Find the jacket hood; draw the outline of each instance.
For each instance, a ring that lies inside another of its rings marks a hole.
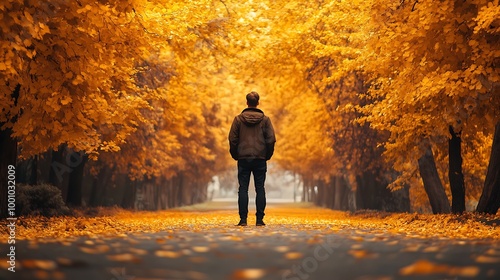
[[[254,126],[260,123],[264,118],[264,113],[260,109],[254,108],[245,108],[240,115],[240,118],[243,123],[248,126]]]

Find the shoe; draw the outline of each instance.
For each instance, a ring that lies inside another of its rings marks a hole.
[[[237,226],[247,226],[247,221],[243,219],[241,219],[239,223],[238,222]]]
[[[257,220],[256,225],[257,226],[265,226],[265,224],[262,219],[258,219],[260,220]]]

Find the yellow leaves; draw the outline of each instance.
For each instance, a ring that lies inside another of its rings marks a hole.
[[[27,21],[32,24],[34,23],[34,20],[31,14],[26,10],[24,11],[24,15]]]
[[[23,45],[26,47],[28,47],[32,45],[32,41],[29,39],[24,39],[23,41]]]
[[[38,30],[37,34],[35,34],[34,38],[40,39],[46,34],[50,34],[50,28],[46,24],[39,22],[37,28],[34,30]]]
[[[496,20],[497,21],[500,14],[500,9],[498,4],[498,0],[493,1],[488,1],[488,4],[481,7],[476,18],[473,19],[477,22],[477,26],[473,29],[475,33],[483,32],[492,33],[496,33],[500,31],[500,26],[493,24]]]
[[[334,229],[331,233],[342,234],[342,229],[349,228],[357,229],[356,234],[362,242],[350,241],[352,245],[348,252],[350,256],[360,260],[373,258],[379,256],[371,250],[363,248],[367,243],[378,242],[393,246],[401,244],[405,247],[400,251],[418,253],[427,252],[431,254],[444,251],[447,247],[441,243],[404,242],[408,239],[393,238],[402,234],[420,238],[446,238],[452,244],[460,244],[463,240],[476,242],[481,239],[490,238],[497,241],[500,237],[500,228],[483,225],[479,218],[470,218],[467,223],[457,221],[453,215],[441,215],[437,217],[432,215],[396,214],[387,214],[375,213],[364,216],[360,214],[355,215],[306,205],[307,211],[297,206],[293,207],[269,208],[268,218],[269,230],[264,232],[248,227],[241,231],[234,226],[234,210],[204,211],[201,205],[194,207],[189,211],[174,210],[151,212],[135,212],[118,209],[103,209],[100,217],[55,217],[47,219],[36,217],[27,217],[23,219],[24,226],[19,228],[19,238],[31,240],[42,238],[61,238],[102,235],[111,236],[123,236],[123,233],[135,233],[150,232],[163,233],[152,240],[157,247],[152,253],[157,257],[175,259],[187,256],[195,256],[209,254],[219,242],[228,242],[232,244],[239,244],[246,242],[248,237],[273,234],[278,237],[282,234],[281,226],[291,229],[295,232],[314,230],[329,231],[325,225]],[[143,250],[128,248],[115,252],[115,248],[106,244],[100,239],[94,239],[79,245],[79,250],[88,255],[111,254],[116,261],[137,261],[129,255],[141,256],[147,253]],[[189,237],[183,240],[191,245],[184,250],[175,250],[176,244],[172,239],[179,232],[184,230],[204,232],[209,229],[222,232],[218,239],[209,239],[207,244],[192,244]],[[273,248],[269,248],[288,260],[300,260],[308,256],[289,245],[276,244]],[[500,257],[500,249],[492,248],[473,258],[477,263],[496,263]],[[430,267],[433,272],[436,264],[418,263],[405,270],[412,275]],[[324,243],[324,236],[320,236],[321,242],[308,245],[314,247]],[[129,236],[125,239],[134,244],[138,243]],[[176,232],[167,232],[164,228],[175,228]],[[375,237],[368,239],[366,232]],[[237,230],[236,234],[232,229]]]
[[[64,96],[60,101],[62,105],[66,105],[72,102],[72,98],[69,96]]]
[[[46,100],[46,105],[53,109],[53,110],[57,112],[58,111],[62,108],[61,107],[58,101],[58,97],[57,96],[55,97],[51,97]],[[56,92],[55,94],[57,94]]]
[[[101,151],[110,152],[117,152],[121,150],[120,146],[114,142],[112,141],[102,141],[104,142],[100,145],[100,149]]]
[[[37,243],[53,242],[66,257],[54,260],[30,259],[20,260],[20,269],[52,271],[73,268],[91,269],[96,262],[105,261],[106,267],[129,266],[148,268],[148,264],[164,264],[163,270],[156,269],[152,274],[140,273],[138,269],[132,274],[142,278],[167,277],[177,277],[181,279],[211,279],[215,277],[210,267],[225,265],[224,279],[257,279],[285,277],[287,271],[295,271],[299,267],[314,279],[329,279],[339,264],[355,267],[356,271],[343,270],[344,278],[353,279],[429,278],[438,279],[458,277],[475,279],[482,276],[495,277],[495,263],[490,259],[500,257],[500,249],[497,242],[500,238],[498,227],[487,227],[481,222],[485,219],[463,219],[455,215],[438,215],[394,214],[373,212],[352,214],[315,207],[309,204],[292,204],[269,207],[266,217],[268,224],[264,229],[251,226],[243,228],[234,226],[237,215],[234,210],[219,210],[235,203],[212,202],[168,211],[148,212],[136,212],[115,208],[99,209],[98,217],[91,218],[79,216],[46,218],[32,217],[23,217],[23,225],[18,229],[20,239],[31,239],[29,249],[42,253],[48,245]],[[462,226],[477,236],[466,238],[455,234]],[[315,236],[323,241],[315,244],[304,244],[305,239]],[[495,233],[493,239],[476,239],[488,231]],[[363,237],[363,243],[355,242],[348,238],[353,235]],[[238,242],[219,238],[227,236],[243,237]],[[401,252],[401,247],[419,247],[409,253]],[[74,254],[66,254],[74,251],[75,244],[81,248],[88,248]],[[60,229],[61,224],[68,227],[67,231]],[[86,230],[72,230],[75,226]],[[89,238],[77,238],[77,236],[89,236]],[[100,245],[106,250],[97,250]],[[461,266],[453,263],[468,263]],[[499,216],[488,216],[493,220]],[[456,252],[464,252],[459,256]]]
[[[149,10],[164,11],[163,2],[142,3],[132,15],[132,5],[111,1],[106,5],[91,1],[73,2],[67,2],[68,9],[53,9],[50,19],[43,11],[47,3],[34,1],[32,5],[21,8],[14,6],[1,13],[2,20],[0,28],[5,31],[6,37],[0,41],[0,46],[7,51],[0,63],[0,72],[11,76],[8,84],[23,84],[22,90],[29,93],[20,106],[29,111],[33,120],[40,120],[47,114],[59,125],[55,130],[49,122],[32,122],[33,130],[42,134],[25,136],[20,143],[26,155],[42,152],[54,145],[62,143],[85,148],[96,156],[104,137],[113,145],[104,144],[102,151],[117,152],[129,136],[141,125],[154,125],[158,120],[145,117],[153,102],[166,99],[167,94],[148,94],[148,89],[138,88],[134,78],[138,71],[137,66],[146,60],[161,65],[168,63],[170,70],[164,72],[164,76],[173,76],[172,69],[176,68],[176,76],[181,76],[189,67],[176,67],[180,61],[182,65],[195,56],[191,51],[192,39],[184,39],[192,30],[184,28],[178,37],[177,54],[165,42],[171,31],[176,31],[180,25],[203,25],[217,18],[209,9],[201,9],[193,3],[177,5],[186,18],[173,18],[167,25],[162,18],[162,12],[156,13],[151,21],[144,21]],[[207,38],[222,28],[204,33]],[[167,51],[173,53],[167,57],[156,54]],[[20,132],[28,131],[23,127],[19,127]],[[156,169],[162,174],[166,170]],[[41,138],[45,141],[35,141]]]
[[[469,40],[468,45],[474,48],[478,46],[479,46],[479,42],[475,40]]]
[[[91,7],[88,3],[87,5],[84,5],[86,6],[75,11],[79,14],[87,12],[91,10],[92,10],[92,5]]]
[[[84,82],[84,79],[82,75],[78,74],[79,75],[76,75],[75,79],[72,80],[72,84],[75,85],[82,84],[80,83]]]

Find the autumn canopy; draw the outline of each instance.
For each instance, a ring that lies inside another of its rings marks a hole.
[[[122,207],[134,207],[135,190],[142,185],[157,198],[147,207],[159,209],[206,200],[206,186],[212,177],[234,167],[228,152],[227,135],[232,117],[243,109],[245,94],[253,90],[262,93],[261,107],[273,120],[278,140],[274,164],[298,176],[303,183],[303,198],[336,209],[353,210],[366,208],[393,211],[431,211],[435,213],[462,212],[469,209],[495,214],[500,206],[500,8],[499,0],[445,1],[370,0],[366,1],[270,1],[195,0],[187,1],[153,0],[86,0],[68,1],[9,0],[0,2],[0,160],[2,193],[6,192],[6,167],[17,163],[19,172],[35,168],[26,183],[48,182],[62,188],[67,204],[107,205],[106,196],[116,184],[123,187]],[[78,163],[65,172],[64,167],[54,168],[54,162],[68,163],[73,157]],[[1,195],[2,217],[6,197]]]

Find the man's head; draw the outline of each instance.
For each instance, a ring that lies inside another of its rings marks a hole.
[[[254,91],[251,92],[246,95],[246,98],[248,107],[257,107],[259,104],[259,98],[260,98],[258,93]]]

